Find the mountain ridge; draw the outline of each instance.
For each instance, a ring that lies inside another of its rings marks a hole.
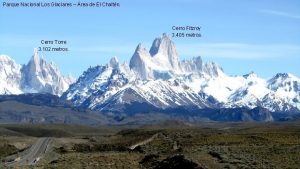
[[[253,72],[243,76],[230,76],[226,75],[221,67],[213,62],[203,63],[200,56],[187,60],[180,60],[175,45],[167,35],[163,34],[160,38],[155,38],[149,51],[140,43],[135,50],[130,60],[129,65],[125,64],[98,66],[104,71],[93,71],[93,69],[88,69],[86,74],[81,75],[88,83],[79,80],[66,91],[61,98],[72,101],[74,105],[100,111],[115,111],[126,112],[126,109],[119,107],[124,107],[126,99],[127,108],[130,104],[145,103],[162,111],[169,108],[196,106],[200,109],[207,108],[234,108],[245,107],[251,109],[258,107],[262,107],[267,109],[272,112],[279,112],[300,111],[300,91],[298,87],[300,84],[300,79],[291,74],[279,73],[272,78],[268,80],[259,77]],[[92,78],[87,74],[93,74]],[[94,78],[102,80],[95,81]],[[293,88],[293,90],[288,89]]]
[[[62,76],[59,70],[54,63],[48,63],[44,59],[40,58],[37,49],[34,49],[34,53],[28,63],[23,65],[17,64],[13,59],[6,55],[0,55],[0,66],[1,64],[0,73],[0,79],[2,79],[0,83],[0,94],[11,94],[34,93],[48,93],[56,95],[61,95],[65,91],[66,91],[70,84],[74,82],[74,78],[70,76]]]
[[[18,65],[9,56],[0,55],[0,93],[6,95],[11,94],[34,93],[48,93],[60,96],[60,99],[66,101],[70,106],[85,110],[90,110],[103,113],[114,114],[121,117],[143,113],[161,113],[193,119],[227,120],[264,121],[272,121],[278,117],[283,118],[295,113],[300,113],[300,79],[289,73],[278,73],[270,79],[263,79],[253,72],[242,76],[229,76],[224,72],[222,67],[213,62],[204,63],[200,55],[190,59],[180,60],[175,45],[165,33],[154,40],[149,51],[140,43],[134,51],[129,63],[119,63],[117,57],[112,57],[107,64],[90,67],[73,83],[71,78],[62,76],[54,64],[49,64],[41,58],[36,50],[27,65]],[[17,99],[24,98],[20,96],[20,98],[8,97]]]

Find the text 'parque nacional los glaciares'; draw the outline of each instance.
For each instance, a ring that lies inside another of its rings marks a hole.
[[[2,7],[12,8],[25,7],[120,7],[120,3],[118,2],[111,2],[101,1],[81,2],[79,1],[75,3],[71,2],[63,1],[64,2],[59,1],[47,2],[30,2],[26,1],[22,2],[13,2],[5,1],[2,3]]]

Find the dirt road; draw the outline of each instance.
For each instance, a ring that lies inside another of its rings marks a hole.
[[[13,161],[6,163],[6,167],[7,166],[13,167],[18,166],[33,165],[38,161],[40,160],[43,154],[45,154],[45,153],[50,141],[50,138],[46,137],[44,138],[39,138],[29,149],[25,150],[23,154],[19,157],[17,158]]]
[[[149,138],[140,142],[137,143],[129,147],[129,149],[133,150],[138,146],[144,145],[152,141],[157,137],[159,133],[157,133],[155,134]]]

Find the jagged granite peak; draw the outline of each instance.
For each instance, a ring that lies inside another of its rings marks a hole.
[[[15,71],[18,71],[21,67],[21,65],[17,64],[13,59],[6,55],[0,55],[0,63],[1,67],[0,68],[1,70],[5,70],[7,68],[11,69]],[[6,72],[6,73],[10,73],[8,72],[10,71]],[[10,66],[12,67],[7,67]]]
[[[27,93],[50,93],[56,95],[60,95],[67,89],[69,85],[68,83],[61,74],[57,67],[53,64],[49,64],[43,59],[39,57],[39,52],[35,49],[32,57],[28,64],[23,66],[22,71],[22,81],[23,79],[22,86],[23,90]]]
[[[6,55],[0,55],[0,94],[19,94],[23,92],[20,90],[21,74],[21,65],[18,64],[12,59],[8,56]]]
[[[210,62],[206,63],[203,67],[203,71],[209,75],[212,76],[219,76],[219,75],[224,73],[222,67],[221,67],[214,62]]]
[[[186,60],[180,61],[177,54],[175,45],[167,35],[163,33],[163,36],[155,39],[149,53],[140,43],[137,47],[130,61],[130,67],[136,74],[140,78],[144,80],[155,79],[160,79],[167,80],[174,77],[183,76],[189,73],[204,73],[210,76],[217,76],[223,73],[223,71],[221,67],[214,63],[208,63],[204,64],[200,56],[194,57],[190,60]]]
[[[86,108],[90,108],[92,109],[98,105],[95,103],[102,103],[111,96],[113,95],[131,81],[134,81],[136,77],[134,73],[130,69],[127,62],[121,64],[114,64],[99,65],[91,67],[82,74],[75,83],[71,85],[67,91],[62,95],[62,98],[72,101],[76,106],[80,106]],[[112,58],[111,61],[114,63],[116,63],[116,58]],[[97,101],[93,102],[94,98]]]
[[[277,73],[274,77],[274,79],[282,78],[286,78],[294,76],[289,73]]]
[[[185,60],[181,61],[181,67],[184,72],[202,72],[203,70],[203,62],[201,56],[197,56],[199,57],[194,57],[190,60]]]
[[[7,56],[3,57],[4,56],[0,57],[0,62],[1,66],[0,71],[5,69],[5,74],[7,75],[2,74],[0,75],[3,80],[0,86],[0,94],[10,94],[33,93],[48,93],[56,95],[60,95],[67,89],[70,84],[74,82],[74,78],[70,76],[66,77],[62,76],[59,71],[55,64],[53,63],[48,64],[44,59],[41,59],[37,50],[38,49],[34,49],[34,52],[28,64],[24,65],[20,65],[15,63],[12,59]]]
[[[71,85],[72,83],[76,82],[76,79],[71,73],[66,76],[64,76],[64,78],[67,84]]]
[[[243,107],[241,106],[252,108],[259,106],[266,108],[273,112],[285,112],[300,111],[300,89],[299,91],[300,82],[299,78],[291,74],[283,73],[279,73],[269,80],[268,81],[264,79],[260,78],[255,74],[252,73],[246,76],[242,76],[245,78],[245,82],[241,82],[239,83],[244,84],[232,93],[226,103],[232,105],[228,107]]]
[[[149,52],[152,55],[150,56],[155,56],[157,53],[161,53],[165,55],[166,56],[173,55],[177,56],[177,54],[176,50],[175,45],[166,33],[162,33],[164,34],[159,38],[156,38],[153,42]]]
[[[116,56],[115,56],[111,58],[109,64],[110,66],[115,68],[119,66],[119,62]]]
[[[180,63],[176,49],[175,45],[166,33],[164,33],[161,38],[156,38],[153,43],[151,47],[149,52],[152,57],[160,64],[166,66],[170,69],[174,70],[175,71],[181,71]]]
[[[252,109],[256,107],[261,107],[266,108],[270,111],[285,111],[296,110],[300,111],[300,93],[299,89],[298,78],[288,74],[279,74],[269,81],[259,77],[253,72],[243,76],[227,76],[219,65],[213,62],[203,63],[202,59],[200,56],[187,60],[183,60],[178,63],[180,71],[176,70],[170,62],[169,56],[172,55],[171,59],[179,60],[174,43],[170,39],[165,33],[161,38],[155,39],[149,52],[141,43],[137,46],[130,60],[129,65],[125,63],[115,67],[115,59],[112,59],[109,64],[92,69],[85,73],[79,79],[64,95],[67,100],[71,100],[75,105],[100,111],[121,110],[125,112],[138,107],[140,108],[144,106],[154,111],[164,111],[170,108],[182,107],[215,108],[239,108]],[[278,89],[271,87],[275,83]]]
[[[254,78],[258,77],[256,73],[253,71],[252,71],[249,73],[242,76],[247,79],[248,78]]]
[[[38,49],[34,48],[34,52],[32,56],[31,61],[37,64],[39,63],[40,59],[38,51]]]
[[[162,37],[158,38],[156,38],[153,42],[149,52],[151,55],[152,56],[156,55],[159,51],[161,43],[161,42],[163,39],[167,41],[168,41],[170,40],[167,35],[166,33],[163,33]],[[165,50],[164,52],[166,52]]]
[[[0,61],[1,65],[6,64],[11,64],[16,62],[13,60],[13,59],[6,55],[0,55]]]
[[[268,87],[276,93],[276,95],[280,96],[282,98],[288,98],[291,100],[300,98],[300,79],[297,77],[289,73],[279,73],[269,80],[268,81]],[[300,105],[299,106],[300,108]]]
[[[144,48],[140,42],[137,47],[130,61],[129,66],[136,74],[139,78],[143,79],[147,79],[151,77],[150,72],[151,74],[151,72],[148,67],[149,63],[150,65],[151,60],[149,52],[147,51],[145,47]]]
[[[263,99],[263,105],[272,111],[291,111],[300,110],[300,79],[297,77],[289,73],[279,73],[269,80],[268,81],[268,87],[272,92],[268,93]]]
[[[67,100],[71,100],[73,104],[77,106],[78,105],[83,103],[85,99],[87,99],[90,95],[94,94],[90,91],[95,90],[101,90],[101,87],[96,86],[101,82],[97,82],[102,78],[97,78],[101,72],[102,73],[104,71],[105,67],[107,68],[108,66],[104,66],[96,65],[98,66],[88,68],[87,70],[83,72],[83,74],[79,77],[75,83],[71,84],[68,90],[64,93],[63,92],[62,98]],[[108,79],[104,79],[105,82]]]
[[[277,73],[274,77],[269,80],[268,79],[269,87],[269,88],[273,88],[271,89],[276,90],[281,87],[289,86],[291,88],[289,89],[295,88],[296,91],[298,91],[300,86],[299,87],[300,80],[299,78],[289,73]]]

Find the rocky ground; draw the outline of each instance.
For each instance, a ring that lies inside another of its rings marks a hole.
[[[0,125],[0,155],[1,161],[0,168],[5,168],[5,163],[8,156],[22,152],[41,136],[46,137],[51,137],[51,142],[44,157],[34,166],[22,166],[22,168],[134,168],[154,169],[169,168],[186,168],[184,169],[219,168],[296,168],[300,166],[300,126],[298,122],[292,123],[284,123],[214,124],[195,126],[191,126],[175,123],[178,125],[151,126],[135,128],[123,127],[100,127],[96,128],[80,126],[52,125]],[[38,136],[28,132],[34,130]]]

